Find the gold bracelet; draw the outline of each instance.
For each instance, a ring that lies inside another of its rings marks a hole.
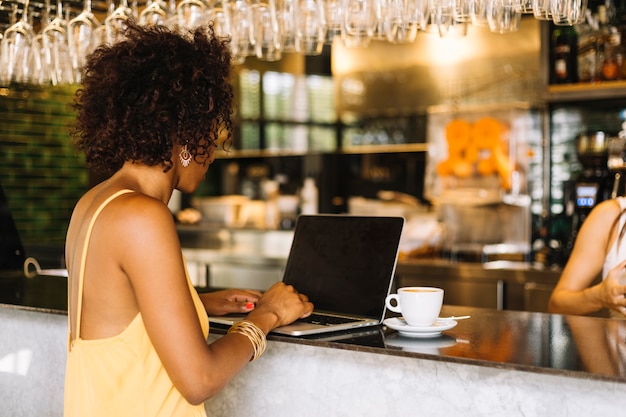
[[[245,320],[237,322],[231,326],[227,333],[237,333],[245,336],[249,339],[253,346],[254,353],[250,361],[253,361],[262,355],[266,347],[266,337],[264,333],[260,328],[250,321]]]

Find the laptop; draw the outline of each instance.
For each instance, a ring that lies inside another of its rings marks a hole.
[[[390,291],[395,271],[400,239],[404,222],[403,217],[365,216],[320,214],[316,215],[300,215],[297,219],[292,243],[282,278],[283,282],[293,286],[300,292],[307,295],[316,307],[311,317],[298,320],[292,324],[274,329],[272,333],[294,336],[303,336],[377,325],[381,323],[385,315],[385,299]],[[230,325],[246,316],[229,316],[210,317],[211,322]]]

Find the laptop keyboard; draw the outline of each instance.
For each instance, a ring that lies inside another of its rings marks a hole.
[[[344,317],[334,316],[314,313],[309,316],[304,318],[297,321],[308,323],[326,326],[353,322],[360,321],[359,319]]]

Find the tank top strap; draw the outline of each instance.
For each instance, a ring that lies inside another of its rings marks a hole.
[[[626,207],[626,197],[621,196],[616,198],[621,209],[620,217],[618,222],[617,231],[617,251],[618,261],[623,258],[625,250],[624,245],[626,242],[624,239],[620,239],[621,234],[623,229],[626,225],[626,217],[625,213]]]
[[[77,308],[76,315],[76,339],[80,338],[80,334],[82,311],[83,290],[84,276],[88,248],[93,227],[97,218],[103,209],[114,199],[121,195],[133,192],[133,190],[127,189],[118,191],[110,196],[98,207],[90,221],[84,241],[81,256],[78,278],[78,288],[76,308]],[[71,325],[69,337],[71,343]],[[70,304],[68,298],[68,313]],[[72,292],[68,291],[68,296]],[[70,314],[68,314],[68,320],[69,320]]]

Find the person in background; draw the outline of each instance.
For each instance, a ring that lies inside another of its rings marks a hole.
[[[190,31],[174,31],[162,26],[142,27],[130,22],[123,41],[100,47],[88,58],[82,82],[73,102],[78,115],[72,134],[77,149],[83,152],[90,168],[111,176],[88,191],[77,203],[71,217],[66,240],[66,262],[69,275],[68,292],[69,343],[66,370],[64,416],[168,416],[205,416],[204,401],[221,390],[247,363],[259,357],[265,346],[265,335],[273,329],[310,314],[314,306],[294,288],[278,282],[264,293],[231,289],[198,295],[188,277],[174,221],[167,204],[174,190],[192,194],[205,177],[217,146],[227,147],[231,140],[232,89],[228,81],[231,65],[228,41],[216,38],[212,25]],[[208,315],[235,313],[247,313],[246,319],[232,326],[226,335],[208,344]]]
[[[583,223],[576,239],[571,255],[549,300],[549,311],[553,313],[579,315],[586,315],[608,309],[612,317],[626,318],[626,239],[626,196],[600,202],[590,213]],[[593,286],[593,282],[600,276],[602,280]]]

